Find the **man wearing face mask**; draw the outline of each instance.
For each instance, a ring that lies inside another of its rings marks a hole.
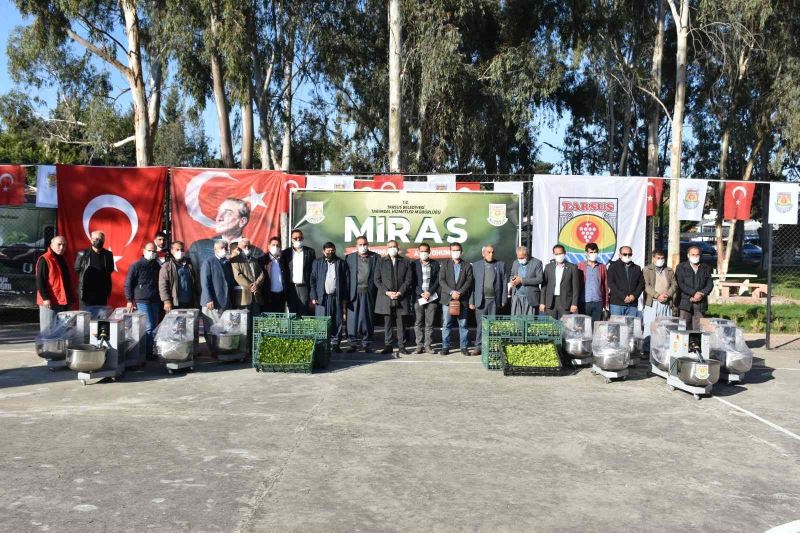
[[[598,261],[599,248],[596,243],[591,242],[585,246],[586,260],[579,262],[578,267],[582,274],[583,281],[579,301],[583,314],[591,317],[593,323],[602,319],[603,310],[608,309],[608,293],[607,270],[604,264]]]
[[[239,307],[249,309],[251,317],[261,313],[264,301],[261,286],[264,280],[261,267],[258,261],[253,255],[253,248],[249,239],[241,238],[238,244],[238,255],[231,260],[232,273],[237,284],[234,293],[234,304]]]
[[[261,267],[263,280],[259,283],[262,289],[264,305],[262,311],[274,313],[283,313],[286,309],[286,283],[285,281],[288,277],[284,269],[284,263],[281,259],[280,239],[276,236],[270,238],[268,253],[259,260]]]
[[[161,300],[158,287],[160,266],[157,260],[156,245],[149,241],[145,246],[143,252],[143,257],[133,264],[129,269],[124,285],[124,290],[128,311],[137,310],[145,314],[146,319],[147,359],[153,359],[153,330],[157,327]]]
[[[111,276],[115,269],[112,253],[108,250],[104,249],[105,235],[102,231],[92,231],[91,236],[91,247],[78,252],[74,265],[78,278],[78,293],[81,309],[91,312],[94,317],[99,309],[106,305],[111,292]]]
[[[708,306],[707,298],[713,288],[713,282],[709,266],[700,262],[700,248],[692,245],[687,252],[688,261],[679,263],[675,269],[675,273],[678,289],[678,306],[680,313],[680,318],[686,320],[687,327],[697,330],[701,329],[700,321],[704,316]]]
[[[439,263],[430,258],[430,246],[426,243],[420,243],[418,253],[420,258],[412,263],[415,288],[413,298],[413,304],[415,312],[415,326],[416,348],[415,353],[420,354],[424,352],[431,353],[432,336],[436,310],[439,306],[438,302],[439,294]]]
[[[469,303],[470,309],[475,311],[476,325],[475,348],[472,355],[481,355],[482,327],[482,316],[495,316],[498,310],[506,305],[508,294],[507,286],[508,280],[505,263],[494,259],[494,246],[488,243],[482,247],[482,259],[472,264],[472,268],[474,279],[474,289],[471,293]]]
[[[40,309],[40,331],[47,331],[59,312],[69,310],[75,303],[75,296],[72,287],[72,281],[63,255],[66,249],[66,239],[62,236],[55,236],[51,240],[48,250],[37,260],[36,269],[37,302]]]
[[[331,316],[332,329],[331,334],[331,345],[334,352],[341,352],[340,346],[344,333],[343,317],[346,310],[349,289],[348,268],[344,261],[336,255],[336,249],[334,243],[326,242],[323,246],[323,257],[315,260],[313,265],[310,286],[311,301],[315,308],[315,316]]]
[[[544,268],[542,291],[544,298],[539,307],[540,313],[545,313],[558,320],[565,314],[575,314],[578,310],[578,302],[580,290],[580,273],[575,265],[566,261],[566,250],[561,244],[553,246],[554,259]]]
[[[212,324],[220,320],[223,311],[233,308],[233,296],[235,283],[229,258],[229,245],[225,240],[214,242],[214,255],[206,260],[201,269],[201,309],[205,330],[206,343],[210,341],[210,328]]]
[[[468,355],[467,304],[474,286],[472,265],[462,260],[462,247],[460,243],[451,243],[450,248],[451,258],[444,263],[440,270],[439,280],[441,289],[442,313],[442,344],[441,355],[445,356],[449,354],[451,328],[457,323],[459,331],[460,350],[462,355]],[[450,306],[452,299],[460,302],[458,317],[450,314]]]
[[[367,238],[360,235],[356,240],[356,251],[347,255],[345,259],[348,269],[350,282],[347,315],[347,330],[349,341],[348,353],[354,351],[359,342],[364,352],[368,352],[371,338],[374,331],[373,316],[378,289],[374,282],[379,260],[378,254],[369,250]]]
[[[521,246],[516,249],[517,259],[513,262],[510,273],[509,288],[511,299],[511,315],[525,315],[534,316],[538,310],[540,298],[540,285],[543,279],[543,266],[541,260],[529,256],[527,247]]]
[[[288,310],[301,316],[310,315],[309,287],[312,265],[316,257],[313,249],[303,244],[303,231],[296,229],[291,232],[291,247],[283,250],[281,257],[284,267],[289,276],[286,287]]]
[[[643,323],[644,337],[648,338],[650,334],[650,325],[657,316],[672,316],[672,304],[677,288],[677,284],[673,270],[666,266],[665,253],[661,250],[655,250],[652,255],[653,261],[643,269],[643,275],[645,287],[645,304],[643,312]]]
[[[159,293],[165,313],[177,309],[184,309],[197,308],[196,288],[198,279],[194,267],[189,259],[185,254],[185,244],[181,241],[174,241],[171,246],[171,255],[169,260],[162,265],[159,274]]]
[[[395,326],[397,340],[398,354],[406,354],[404,317],[410,314],[409,301],[408,296],[413,288],[412,270],[408,260],[399,256],[399,250],[398,243],[394,240],[387,242],[387,256],[379,261],[375,274],[374,282],[378,290],[375,308],[376,313],[384,316],[384,326],[385,340],[384,347],[380,353],[385,354],[391,353],[395,338]]]
[[[644,280],[641,268],[632,261],[633,252],[630,246],[622,246],[619,250],[619,259],[611,263],[608,268],[608,280],[610,307],[610,314],[616,316],[629,316],[636,317],[638,313],[638,300],[644,290]]]

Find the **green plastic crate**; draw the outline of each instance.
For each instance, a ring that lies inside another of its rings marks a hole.
[[[296,315],[292,314],[278,313],[263,313],[253,318],[253,328],[254,336],[257,334],[291,334],[291,322],[295,319]]]
[[[308,335],[274,334],[263,334],[259,338],[257,345],[254,338],[253,361],[253,366],[257,371],[268,372],[312,373],[318,353],[318,344],[312,336]],[[305,361],[288,363],[280,362],[262,361],[260,355],[262,342],[270,342],[272,339],[280,341],[292,340],[301,341],[307,341],[308,355]]]
[[[502,367],[501,359],[504,343],[510,342],[499,339],[490,339],[483,336],[481,344],[481,361],[484,367],[489,370],[500,370]]]
[[[483,316],[481,325],[482,331],[482,338],[499,339],[513,339],[523,341],[524,339],[526,323],[526,317],[517,315],[507,316],[503,315],[501,316]]]
[[[545,315],[539,315],[532,317],[527,317],[530,319],[526,322],[524,343],[532,343],[552,342],[560,347],[562,342],[563,328],[561,322]]]

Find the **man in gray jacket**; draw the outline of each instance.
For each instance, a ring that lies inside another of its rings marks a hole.
[[[476,324],[475,348],[473,355],[481,355],[482,325],[482,317],[496,315],[498,310],[506,305],[508,296],[507,288],[508,276],[505,263],[494,259],[494,245],[488,244],[482,247],[482,259],[472,264],[472,269],[475,282],[474,289],[470,298],[470,309],[475,310]]]
[[[509,282],[511,297],[511,315],[526,315],[533,316],[537,314],[540,298],[540,288],[543,278],[543,266],[541,260],[529,256],[527,247],[521,246],[516,249],[517,259],[512,263]]]
[[[196,295],[197,279],[194,267],[184,250],[185,246],[182,241],[174,241],[170,247],[171,255],[161,267],[158,281],[159,293],[165,313],[176,309],[198,308]]]

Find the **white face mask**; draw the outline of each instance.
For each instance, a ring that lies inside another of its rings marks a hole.
[[[251,249],[249,248],[242,248],[241,251],[243,255],[247,257],[248,256],[251,254]]]
[[[664,266],[665,264],[665,260],[663,259],[656,259],[654,262],[655,266],[660,268]]]
[[[366,245],[358,245],[357,248],[359,254],[366,254],[368,250],[368,246]]]
[[[222,259],[226,257],[228,253],[227,250],[223,250],[225,249],[221,250],[215,250],[215,255],[218,259]]]
[[[293,247],[298,250],[302,248],[303,244],[303,240],[293,240]]]
[[[277,256],[280,250],[278,246],[272,245],[269,248],[270,253],[274,256]]]
[[[150,261],[156,258],[157,255],[155,251],[144,251],[143,255],[146,260]]]
[[[451,255],[452,259],[456,260],[460,259],[462,251],[451,251]]]
[[[598,253],[592,252],[587,254],[587,257],[589,261],[596,262]]]
[[[396,257],[398,253],[398,248],[394,247],[391,247],[387,249],[387,252],[390,257]]]
[[[522,259],[518,259],[519,264],[522,265],[526,265],[528,261],[527,257]]]
[[[429,259],[430,255],[429,252],[419,252],[419,255],[420,259],[424,261]]]
[[[689,256],[689,261],[693,264],[698,264],[700,261],[700,257],[694,256]]]
[[[556,262],[560,264],[561,262],[562,264],[565,260],[565,254],[558,254],[554,256]]]
[[[182,251],[174,251],[173,254],[174,259],[180,261],[184,256],[184,252]]]
[[[631,262],[632,261],[632,257],[629,257],[623,256],[620,258],[623,263],[627,264]]]

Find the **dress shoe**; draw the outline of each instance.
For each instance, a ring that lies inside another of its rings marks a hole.
[[[334,344],[332,348],[333,352],[340,353],[342,352],[342,350],[338,344],[335,345]]]
[[[422,354],[423,352],[423,348],[421,347],[417,347],[414,352],[416,354]]]
[[[388,354],[392,353],[392,347],[390,346],[384,346],[384,348],[378,352],[381,354]]]
[[[465,348],[462,348],[460,351],[462,355],[468,356],[469,355],[469,351]]]
[[[473,350],[472,355],[475,356],[480,356],[481,354],[482,353],[480,348],[478,349]]]
[[[402,354],[405,355],[409,354],[409,352],[405,347],[402,347],[398,348],[398,354]]]
[[[437,350],[436,353],[440,355],[445,356],[449,355],[449,349],[447,348],[442,348],[441,350]]]
[[[341,350],[345,353],[352,353],[356,351],[356,348],[353,346],[349,346]]]

